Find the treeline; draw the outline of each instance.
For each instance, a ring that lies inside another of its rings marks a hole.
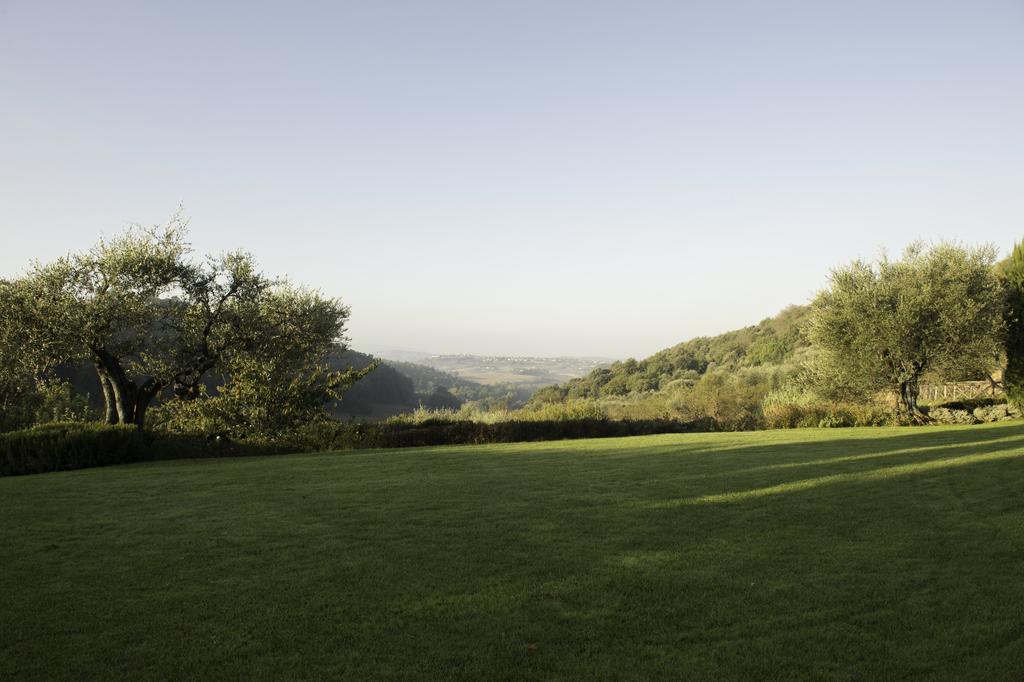
[[[588,376],[538,391],[527,406],[589,402],[610,418],[710,420],[718,429],[739,429],[920,423],[933,420],[966,423],[1014,417],[1017,408],[990,409],[1005,385],[999,378],[1006,367],[1005,387],[1012,400],[1020,400],[1024,346],[1021,321],[1024,317],[1024,255],[1019,245],[1007,260],[997,263],[995,248],[942,243],[931,246],[913,244],[899,260],[857,261],[835,270],[829,286],[809,305],[791,307],[757,325],[715,336],[693,339],[642,360],[629,360],[591,372]],[[993,393],[978,405],[943,407],[918,404],[921,382],[987,380]]]

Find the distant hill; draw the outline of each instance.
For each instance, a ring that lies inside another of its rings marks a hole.
[[[537,387],[531,384],[517,383],[506,383],[486,384],[471,380],[455,374],[422,364],[386,360],[385,364],[393,367],[399,372],[412,379],[416,392],[427,396],[434,395],[443,390],[448,392],[463,402],[476,403],[482,408],[487,409],[498,407],[513,409],[524,405],[532,395]]]
[[[355,417],[376,419],[411,411],[419,406],[420,400],[415,390],[413,380],[386,364],[382,364],[355,383],[342,394],[342,399],[331,404],[327,408],[332,417],[340,419]],[[356,369],[364,369],[376,359],[372,356],[352,350],[331,356],[329,363],[333,369],[345,369],[351,366]]]
[[[556,402],[574,398],[594,398],[635,394],[660,390],[673,381],[698,378],[710,369],[717,368],[731,369],[782,364],[791,358],[796,351],[809,345],[799,330],[809,311],[809,306],[790,306],[774,317],[765,319],[758,324],[711,337],[698,337],[661,351],[643,360],[632,359],[613,363],[609,367],[595,369],[587,375],[562,384],[541,389],[532,398],[533,403]]]
[[[377,419],[408,412],[422,406],[431,409],[457,409],[468,402],[484,409],[504,408],[511,409],[523,406],[537,387],[512,384],[498,384],[486,385],[426,365],[385,359],[376,369],[357,382],[344,393],[341,400],[329,406],[328,411],[333,416],[340,419],[355,417]],[[350,366],[361,370],[376,359],[371,355],[348,350],[330,360],[335,369],[344,369]]]

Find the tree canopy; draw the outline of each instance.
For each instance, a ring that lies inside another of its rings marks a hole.
[[[161,392],[169,391],[182,402],[199,398],[206,375],[215,370],[232,377],[221,391],[254,405],[258,386],[276,394],[265,398],[282,409],[300,395],[318,392],[321,407],[333,389],[354,380],[352,373],[326,371],[321,363],[331,350],[342,345],[349,309],[339,301],[261,274],[249,253],[237,252],[194,262],[187,242],[185,221],[178,215],[162,228],[133,228],[115,239],[103,240],[86,252],[68,255],[48,264],[34,263],[23,277],[2,283],[0,294],[0,356],[34,377],[44,375],[61,363],[87,361],[94,365],[103,392],[106,422],[143,426],[148,407]]]
[[[917,403],[919,379],[927,372],[949,375],[971,368],[992,368],[998,361],[1004,327],[1002,286],[992,267],[997,253],[993,246],[970,248],[945,242],[930,247],[917,243],[907,249],[901,260],[881,259],[874,264],[859,260],[832,272],[831,286],[819,294],[813,304],[808,331],[809,339],[821,350],[823,373],[832,390],[857,394],[891,389],[897,393],[902,411],[912,419],[922,418]]]

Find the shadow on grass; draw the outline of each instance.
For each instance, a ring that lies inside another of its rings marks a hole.
[[[1024,422],[1016,424],[991,427],[966,426],[961,428],[940,430],[929,427],[897,427],[912,433],[891,434],[894,427],[867,428],[858,430],[859,437],[833,438],[837,430],[779,430],[752,432],[729,432],[662,435],[641,438],[656,440],[669,439],[673,442],[629,442],[628,449],[623,447],[625,439],[604,439],[588,444],[587,450],[596,454],[608,450],[607,459],[634,459],[638,456],[682,455],[693,456],[705,455],[714,459],[716,467],[751,459],[770,460],[773,464],[742,469],[725,469],[724,474],[741,473],[769,468],[780,469],[879,458],[897,454],[939,450],[948,447],[963,447],[979,444],[1024,439]],[[504,446],[516,448],[517,454],[564,455],[567,441],[559,441],[557,446],[547,447],[535,443]],[[761,436],[771,438],[768,442],[761,440],[744,444],[743,439],[755,439]],[[823,452],[834,452],[835,456],[823,456]],[[813,434],[813,440],[806,440],[807,433]]]
[[[1024,440],[1015,440],[970,448],[966,453],[952,457],[943,457],[924,461],[877,468],[864,471],[847,472],[796,480],[753,489],[704,495],[660,502],[649,505],[652,510],[692,505],[737,502],[787,493],[803,491],[834,484],[853,482],[873,482],[892,478],[1001,460],[1024,458]],[[866,455],[859,457],[837,458],[844,461],[859,460],[882,455]],[[821,464],[820,461],[807,464]],[[884,453],[888,457],[894,453]],[[931,452],[937,448],[928,448]],[[921,452],[909,450],[910,453]]]

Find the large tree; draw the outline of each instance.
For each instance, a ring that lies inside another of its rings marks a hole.
[[[212,370],[228,371],[230,366],[281,365],[311,367],[344,342],[344,329],[350,310],[338,301],[267,278],[258,271],[250,255],[238,252],[195,262],[185,239],[185,223],[178,215],[162,228],[134,228],[114,239],[102,241],[87,252],[66,256],[48,264],[34,263],[24,276],[0,285],[0,337],[10,355],[37,377],[62,363],[86,361],[93,363],[102,388],[106,422],[143,426],[148,406],[165,390],[184,400],[199,397],[204,379]],[[325,373],[324,387],[343,381],[342,373]]]
[[[993,246],[970,248],[945,242],[930,247],[917,243],[908,248],[900,261],[883,258],[873,264],[860,260],[832,272],[831,286],[819,294],[814,303],[808,331],[811,341],[820,349],[825,373],[834,389],[863,394],[887,389],[895,392],[902,412],[913,421],[923,417],[917,405],[919,381],[926,372],[949,375],[962,372],[964,367],[991,369],[1001,352],[1004,300],[1002,286],[992,267],[997,253]]]
[[[1019,405],[1024,403],[1024,242],[1016,244],[1010,256],[1000,264],[1000,273],[1005,285],[1007,301],[1006,312],[1006,366],[1003,382],[1009,399]]]

